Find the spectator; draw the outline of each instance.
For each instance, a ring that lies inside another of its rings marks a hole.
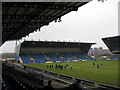
[[[20,63],[20,60],[18,60],[18,63]]]
[[[52,84],[52,81],[50,79],[48,82],[48,85],[44,87],[44,90],[54,90],[54,89],[51,84]]]
[[[24,69],[26,69],[26,66],[24,64]]]
[[[47,64],[47,69],[49,67]]]
[[[57,68],[58,67],[56,63],[55,68]]]
[[[66,69],[66,66],[63,67]]]
[[[71,71],[72,70],[72,66],[70,66]]]
[[[78,81],[74,83],[68,87],[69,89],[70,90],[74,90],[72,89],[77,90],[82,90],[82,88],[80,86],[81,80],[76,80]]]
[[[51,69],[51,64],[50,67]]]
[[[68,64],[65,65],[68,66]]]
[[[95,66],[95,63],[93,63],[93,66]]]
[[[97,68],[99,68],[99,65],[97,63]]]

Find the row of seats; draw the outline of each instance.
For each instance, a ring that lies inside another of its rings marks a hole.
[[[20,69],[18,70],[14,68],[17,66],[13,66],[9,64],[4,63],[2,69],[3,73],[2,71],[2,77],[0,77],[0,78],[2,81],[2,90],[43,90],[41,84],[41,80],[37,81],[38,80],[34,77],[33,76],[32,74],[21,72],[21,69],[20,71],[21,67],[19,67]],[[37,82],[38,82],[40,86],[38,87],[35,86],[36,83]],[[27,80],[29,81],[24,81],[23,79],[25,78]],[[35,84],[30,83],[32,82],[35,83]],[[35,81],[36,79],[36,82]]]
[[[59,53],[61,54],[53,53],[43,53],[45,54],[39,53],[32,53],[34,54],[30,53],[32,54],[20,54],[20,56],[23,61],[23,63],[34,63],[32,62],[37,63],[43,63],[49,61],[70,61],[77,60],[86,59],[90,60],[91,59],[95,59],[89,56],[84,54],[74,53]]]
[[[120,60],[120,54],[115,54],[111,56],[110,55],[109,59],[116,60]]]

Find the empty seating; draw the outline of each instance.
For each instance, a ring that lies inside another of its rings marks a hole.
[[[20,57],[22,59],[23,63],[32,63],[32,62],[27,54],[21,54]]]
[[[93,58],[87,55],[78,53],[58,53],[60,54],[54,53],[43,53],[45,54],[41,53],[33,53],[29,54],[20,54],[20,56],[23,61],[23,63],[44,63],[48,61],[56,61],[54,62],[61,61],[67,61],[82,60],[87,59],[88,60],[93,59]]]
[[[118,60],[120,60],[120,54],[115,54],[111,56],[110,55],[109,59]]]
[[[39,53],[41,54],[36,53],[38,54],[34,53],[36,54],[29,54],[31,58],[35,59],[34,60],[34,63],[42,63],[46,62],[46,60],[43,54]]]

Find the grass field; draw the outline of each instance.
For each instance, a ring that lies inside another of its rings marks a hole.
[[[57,63],[58,64],[62,65],[66,65],[66,63],[68,64],[68,67],[66,69],[64,68],[61,70],[57,68],[55,68],[55,65],[56,63],[52,63],[48,64],[49,63],[44,63],[26,64],[34,67],[42,68],[40,69],[45,69],[51,71],[58,72],[64,74],[73,76],[89,80],[94,80],[92,81],[100,82],[113,85],[118,86],[118,83],[120,84],[120,82],[118,82],[118,65],[118,61],[116,60],[96,60],[98,61],[92,60],[88,60],[90,61],[85,61],[71,62],[64,62],[60,63],[62,62]],[[48,67],[50,68],[47,68],[47,65],[53,65],[54,67],[52,68]],[[100,67],[98,69],[97,67],[97,63]],[[72,70],[71,71],[70,66],[72,66]],[[95,66],[92,64],[95,63]],[[102,66],[100,65],[103,64]]]

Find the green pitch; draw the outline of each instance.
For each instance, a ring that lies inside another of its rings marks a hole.
[[[70,62],[65,62],[53,63],[47,64],[49,63],[44,63],[26,64],[34,67],[42,68],[40,69],[45,69],[51,71],[58,72],[64,74],[73,76],[89,80],[94,80],[92,81],[100,82],[104,83],[118,86],[118,83],[119,83],[120,86],[120,82],[118,82],[118,66],[118,61],[116,60],[96,60],[98,61],[92,60],[88,60],[90,61],[86,61]],[[58,64],[65,66],[67,64],[69,65],[65,68],[67,69],[63,68],[62,70],[58,68],[55,68],[55,65]],[[53,68],[47,67],[47,65],[53,65]],[[70,66],[72,66],[72,70],[71,71]],[[95,63],[95,65],[92,64]],[[98,68],[97,66],[98,63]]]

